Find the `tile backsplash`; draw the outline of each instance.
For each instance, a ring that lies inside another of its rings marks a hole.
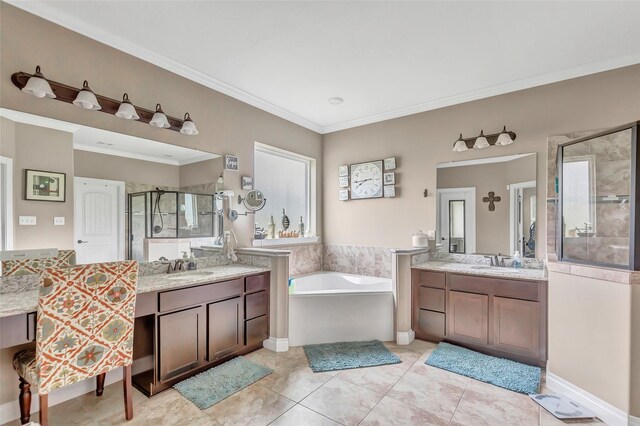
[[[322,270],[333,271],[386,278],[391,278],[391,253],[388,248],[344,245],[329,244],[325,244],[323,250]]]

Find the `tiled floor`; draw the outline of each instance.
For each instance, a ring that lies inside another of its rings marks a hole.
[[[563,425],[528,397],[423,364],[436,344],[415,340],[411,345],[402,347],[388,342],[387,347],[402,359],[402,364],[315,374],[309,368],[302,348],[293,348],[287,353],[277,354],[264,349],[248,354],[247,358],[274,369],[274,373],[206,410],[200,410],[172,389],[148,399],[136,391],[134,395],[134,418],[130,423],[124,420],[121,383],[107,387],[103,397],[99,399],[89,394],[52,407],[50,411],[50,424],[55,425],[189,425],[290,425],[294,426],[333,425],[504,425]],[[16,420],[11,426],[20,424]]]

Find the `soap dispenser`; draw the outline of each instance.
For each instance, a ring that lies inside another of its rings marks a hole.
[[[521,268],[523,267],[520,253],[517,249],[514,253],[513,258],[513,267],[516,268]]]
[[[187,269],[190,270],[196,270],[197,268],[196,258],[195,257],[193,251],[192,251],[190,255],[189,260],[187,265]]]

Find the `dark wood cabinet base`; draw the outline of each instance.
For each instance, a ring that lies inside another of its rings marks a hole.
[[[541,281],[517,280],[412,269],[412,325],[416,338],[434,342],[444,341],[494,356],[512,359],[523,363],[545,367],[547,359],[547,282]]]
[[[146,295],[144,302],[146,316],[136,318],[134,337],[134,368],[138,365],[143,370],[132,377],[134,386],[148,397],[169,388],[180,381],[238,356],[261,348],[264,340],[269,337],[269,291],[270,275],[267,273],[226,281],[201,285]]]

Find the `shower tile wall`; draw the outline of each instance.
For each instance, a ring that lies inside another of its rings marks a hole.
[[[323,252],[323,260],[322,265],[324,270],[387,278],[391,278],[391,254],[389,248],[325,244]]]
[[[596,235],[588,238],[565,238],[564,245],[565,256],[576,259],[589,259],[590,261],[617,264],[627,264],[629,255],[628,240],[630,212],[618,203],[599,203],[596,207]],[[631,154],[628,139],[619,133],[604,138],[607,144],[595,144],[591,147],[586,144],[577,149],[585,149],[584,154],[594,155],[596,159],[596,196],[621,195],[629,195],[629,166]],[[557,195],[555,190],[557,150],[558,144],[571,140],[587,136],[598,131],[590,131],[552,137],[548,138],[548,156],[547,207],[547,245],[548,253],[556,253],[557,213]]]

